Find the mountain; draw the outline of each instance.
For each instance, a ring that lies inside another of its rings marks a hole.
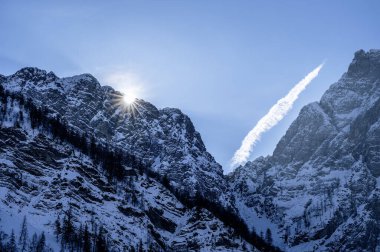
[[[236,204],[243,219],[258,231],[264,232],[269,226],[273,234],[274,243],[285,250],[294,251],[380,251],[380,88],[380,50],[371,50],[367,52],[359,50],[355,56],[346,73],[327,90],[319,102],[312,103],[304,107],[277,145],[272,156],[261,157],[238,168],[229,175],[231,190],[236,198]]]
[[[101,252],[105,244],[113,251],[255,251],[244,224],[237,216],[227,182],[222,173],[222,168],[206,150],[199,133],[195,129],[190,119],[179,110],[167,108],[159,110],[151,104],[139,99],[130,107],[120,104],[121,94],[110,87],[100,85],[92,75],[85,74],[68,78],[58,78],[54,73],[34,68],[24,68],[9,76],[0,76],[1,85],[0,118],[0,240],[1,248],[11,250],[12,233],[21,241],[23,230],[28,230],[27,242],[33,252],[42,239],[54,251],[92,246]]]
[[[146,163],[151,165],[152,170],[166,175],[179,191],[194,195],[198,191],[204,193],[208,198],[213,199],[223,197],[223,193],[228,188],[223,178],[222,168],[206,150],[199,133],[195,129],[190,119],[179,110],[167,108],[159,110],[151,104],[142,100],[136,100],[133,111],[126,112],[120,102],[121,94],[110,87],[100,85],[96,79],[89,74],[85,74],[68,78],[59,79],[54,73],[34,68],[25,68],[6,78],[3,84],[5,89],[14,92],[21,92],[25,98],[32,98],[35,104],[45,106],[67,120],[70,125],[82,132],[93,132],[96,139],[107,142],[133,154],[142,159]]]
[[[227,176],[223,175],[222,168],[207,151],[202,139],[189,118],[179,110],[170,108],[159,109],[144,100],[137,100],[129,106],[122,103],[122,94],[107,86],[101,86],[93,76],[86,74],[60,79],[54,73],[35,68],[24,68],[9,76],[0,75],[0,251],[127,251],[280,251],[277,247],[285,251],[380,251],[380,169],[380,50],[357,52],[346,73],[326,91],[320,101],[305,106],[277,145],[273,155],[259,158],[239,167]]]

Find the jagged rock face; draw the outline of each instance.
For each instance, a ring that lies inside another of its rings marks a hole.
[[[88,74],[65,78],[59,78],[53,74],[34,68],[25,68],[10,76],[0,76],[0,83],[9,91],[20,92],[36,104],[47,106],[53,115],[59,115],[79,131],[93,133],[97,140],[121,148],[137,156],[162,176],[167,176],[172,185],[181,192],[192,197],[197,191],[208,198],[238,210],[247,223],[259,233],[271,228],[275,245],[290,251],[376,251],[380,249],[380,177],[380,50],[358,51],[348,70],[337,83],[333,84],[320,101],[305,106],[278,144],[272,156],[257,159],[235,170],[229,177],[229,188],[220,167],[206,150],[200,136],[187,116],[177,109],[159,109],[142,100],[137,100],[131,109],[119,104],[120,94],[109,87],[100,85],[96,79]],[[78,223],[90,223],[95,220],[106,227],[116,249],[125,251],[142,239],[144,246],[151,244],[155,250],[163,249],[177,251],[197,250],[210,251],[238,251],[254,249],[205,209],[188,209],[177,200],[175,196],[158,182],[142,175],[116,183],[110,183],[105,177],[101,169],[88,157],[71,146],[43,135],[37,130],[31,130],[27,112],[22,124],[17,126],[16,119],[22,106],[13,102],[0,116],[0,217],[11,216],[21,219],[23,215],[29,216],[29,223],[35,230],[45,230],[53,242],[53,222],[69,205],[73,206],[73,216]]]
[[[240,211],[246,220],[261,218],[271,225],[277,237],[277,244],[288,250],[317,251],[376,251],[380,249],[379,235],[380,231],[379,207],[380,189],[380,78],[380,50],[372,50],[368,52],[358,51],[348,70],[337,83],[333,84],[323,96],[320,102],[316,102],[305,106],[278,144],[272,156],[260,158],[241,167],[229,176],[229,180],[239,202],[241,202]]]
[[[68,78],[58,78],[52,72],[48,73],[35,68],[24,68],[12,75],[4,78],[2,82],[5,89],[22,93],[27,97],[32,98],[34,103],[46,106],[67,120],[71,125],[84,132],[94,132],[97,139],[108,142],[142,158],[147,164],[151,164],[151,169],[159,173],[163,176],[166,175],[172,183],[179,190],[191,196],[198,191],[209,199],[223,202],[228,205],[226,194],[227,185],[222,172],[222,168],[206,150],[199,133],[195,129],[190,119],[179,110],[167,108],[159,110],[151,104],[142,100],[137,100],[132,108],[126,108],[120,101],[120,93],[115,91],[111,87],[103,86],[91,75],[85,74]]]
[[[108,180],[104,174],[104,170],[90,158],[68,144],[52,137],[39,129],[31,129],[28,112],[16,101],[8,101],[6,109],[0,115],[0,230],[10,232],[11,228],[17,230],[23,217],[27,217],[28,231],[44,231],[49,245],[56,251],[60,251],[60,245],[56,243],[54,232],[54,223],[57,218],[63,219],[65,211],[71,206],[75,227],[79,229],[80,224],[88,226],[92,230],[101,225],[107,230],[109,243],[115,251],[129,251],[132,247],[136,248],[142,242],[144,249],[149,247],[155,251],[232,251],[256,251],[252,246],[244,241],[207,210],[194,208],[188,209],[168,190],[160,183],[143,175],[136,174],[118,182]],[[8,218],[12,220],[10,226],[5,226],[3,221]],[[20,111],[23,111],[23,119],[19,120]],[[3,111],[3,105],[0,100],[0,107]]]

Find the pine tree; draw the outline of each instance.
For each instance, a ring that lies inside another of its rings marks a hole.
[[[38,241],[37,235],[35,232],[32,237],[32,239],[29,245],[29,251],[34,252],[36,250],[37,244],[37,239]]]
[[[270,229],[268,227],[266,231],[265,240],[268,242],[266,243],[272,244],[273,240],[272,239],[272,234]]]
[[[162,179],[162,182],[163,186],[167,187],[165,188],[170,188],[170,182],[168,178],[167,174],[165,174]]]
[[[11,252],[16,252],[17,250],[16,240],[13,228],[11,234],[8,244],[8,251]]]
[[[150,243],[148,247],[148,252],[154,252],[153,245]]]
[[[81,223],[77,234],[74,238],[74,242],[75,246],[77,249],[78,250],[82,248],[83,246],[83,241],[84,233],[82,224]]]
[[[290,228],[288,227],[286,227],[284,238],[285,243],[287,243],[290,235]]]
[[[26,216],[24,216],[21,228],[19,240],[19,244],[21,248],[21,251],[23,252],[27,250],[27,242],[28,238],[27,227]]]
[[[94,247],[96,243],[96,237],[97,229],[98,229],[94,214],[92,214],[91,217],[91,222],[90,220],[91,228],[91,232],[89,232],[93,235],[90,235],[91,245],[92,243]],[[94,208],[92,208],[92,213],[94,213]]]
[[[104,231],[105,231],[102,226],[99,228],[99,232],[97,236],[96,243],[96,251],[99,252],[106,252],[108,251],[107,247],[106,242]]]
[[[43,231],[37,243],[36,250],[36,252],[43,252],[45,248],[45,244],[46,240],[44,232]]]
[[[144,252],[142,241],[141,240],[139,241],[138,250],[140,252]]]
[[[4,237],[3,239],[4,234],[3,231],[0,230],[0,251],[5,251],[5,248],[3,243]],[[1,218],[0,220],[1,222]]]
[[[58,243],[59,237],[60,236],[62,232],[60,219],[59,216],[58,216],[55,222],[55,228],[54,232],[56,235],[56,239]]]
[[[87,224],[86,224],[84,229],[83,240],[83,252],[90,252],[91,250],[91,246],[90,235],[89,233]]]
[[[63,223],[62,230],[62,240],[63,244],[67,244],[72,245],[73,236],[75,231],[74,229],[72,217],[72,213],[71,206],[67,212],[66,212]]]
[[[19,113],[19,118],[20,122],[23,122],[24,120],[24,116],[22,110],[20,110]]]

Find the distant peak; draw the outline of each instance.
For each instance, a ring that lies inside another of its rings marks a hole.
[[[379,68],[380,64],[380,50],[378,49],[372,49],[368,51],[367,52],[362,49],[360,50],[359,50],[354,54],[354,58],[348,69],[347,73],[349,77],[374,76],[378,78],[379,74],[377,70]]]
[[[376,55],[380,57],[380,49],[370,49],[369,52],[369,54]]]
[[[181,110],[177,108],[173,108],[165,107],[167,108],[163,108],[161,111],[165,113],[176,114],[181,115],[183,114]]]
[[[101,88],[107,93],[118,92],[116,91],[115,91],[113,87],[106,85],[102,86]]]
[[[15,73],[15,75],[26,74],[46,74],[48,73],[44,70],[40,69],[36,67],[26,67],[22,68]]]
[[[75,75],[71,77],[65,77],[64,79],[70,80],[73,81],[81,81],[81,80],[90,82],[95,83],[97,83],[100,87],[99,81],[92,75],[88,73],[84,73],[84,74]]]
[[[362,57],[364,54],[365,56],[365,51],[363,49],[359,49],[361,50],[356,51],[354,55],[354,59]]]
[[[66,77],[61,79],[64,88],[66,92],[71,89],[75,87],[75,88],[83,90],[84,89],[93,90],[99,90],[101,89],[101,85],[97,79],[92,75],[87,73],[83,74],[77,75],[70,77]]]
[[[380,60],[380,49],[371,49],[368,51],[367,52],[362,49],[359,50],[355,52],[353,61],[361,60],[365,59],[369,59],[376,60],[374,59]]]
[[[45,80],[53,81],[58,79],[58,78],[53,72],[49,72],[49,74],[47,71],[34,67],[24,67],[16,72],[14,75],[20,78],[25,79],[36,81],[43,80],[47,81]]]
[[[88,79],[94,80],[93,79],[97,80],[96,79],[92,74],[88,73],[82,73],[84,74],[80,74],[73,77],[81,78]]]

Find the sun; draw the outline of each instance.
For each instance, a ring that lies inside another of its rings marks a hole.
[[[130,92],[123,94],[123,98],[122,96],[123,101],[126,105],[130,105],[134,103],[137,97],[136,94],[133,93],[133,92]]]

